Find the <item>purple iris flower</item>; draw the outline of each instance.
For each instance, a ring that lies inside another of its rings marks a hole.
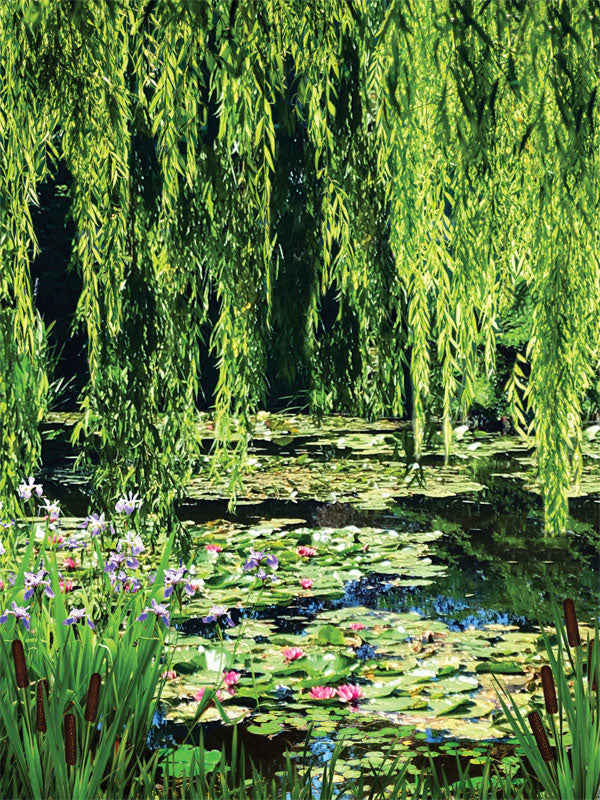
[[[77,526],[81,529],[87,529],[91,536],[91,537],[95,537],[103,533],[110,525],[110,530],[114,535],[114,529],[111,523],[105,520],[105,516],[102,512],[100,515],[95,514],[89,515],[85,518],[84,522]]]
[[[136,593],[142,586],[140,580],[134,577],[129,575],[123,571],[119,571],[118,573],[112,572],[109,575],[109,579],[112,586],[116,591],[124,590],[130,593]]]
[[[274,571],[278,570],[279,565],[279,561],[277,557],[272,554],[268,554],[266,557],[266,562],[269,567]]]
[[[169,625],[169,612],[166,606],[158,604],[155,599],[152,599],[152,607],[146,607],[136,620],[143,621],[147,619],[149,613],[155,614],[157,620],[161,620],[168,629]]]
[[[25,590],[24,599],[28,601],[39,587],[44,587],[44,591],[47,597],[52,598],[55,596],[53,591],[50,585],[50,581],[45,579],[48,574],[45,570],[41,569],[37,573],[29,572],[25,572],[24,576]]]
[[[87,547],[87,543],[79,539],[75,536],[71,536],[67,541],[59,546],[63,549],[68,549],[72,551],[80,549]]]
[[[56,523],[58,520],[61,512],[60,505],[58,501],[50,502],[46,497],[44,506],[40,506],[40,512],[44,512],[48,518],[50,523]]]
[[[188,571],[185,567],[180,566],[178,569],[169,569],[165,570],[164,579],[164,598],[166,599],[170,597],[177,585],[184,584],[185,591],[190,595],[194,595],[194,590],[189,583],[186,577],[185,577]]]
[[[138,496],[138,493],[133,494],[130,490],[128,496],[119,498],[115,506],[117,513],[126,513],[129,517],[135,510],[140,508],[143,502]]]
[[[30,616],[28,612],[28,607],[19,607],[13,600],[12,605],[12,610],[6,610],[2,616],[0,616],[0,623],[5,623],[8,619],[8,615],[14,615],[16,622],[20,621],[27,630],[30,630]]]
[[[118,542],[117,548],[120,552],[121,548],[121,543],[131,547],[131,552],[132,556],[136,556],[142,553],[145,549],[142,541],[140,537],[137,533],[130,531]]]
[[[41,484],[36,484],[34,479],[31,475],[27,480],[27,484],[24,480],[17,489],[19,496],[22,500],[30,500],[34,492],[40,498],[43,494],[43,489]]]
[[[119,541],[117,545],[117,552],[111,552],[109,559],[105,565],[104,572],[112,572],[121,568],[123,564],[124,564],[131,569],[137,569],[139,566],[139,561],[135,558],[121,552],[121,541]]]
[[[216,622],[219,618],[224,618],[229,627],[234,627],[235,625],[226,606],[214,606],[211,607],[207,616],[201,620],[206,623]]]
[[[276,556],[267,553],[263,551],[258,551],[250,550],[250,555],[245,562],[243,568],[246,572],[257,569],[257,577],[265,583],[267,580],[276,581],[277,577],[273,574],[269,576],[262,566],[261,563],[264,559],[267,565],[274,571],[279,568],[279,562]]]
[[[71,609],[70,616],[63,621],[63,625],[83,624],[85,621],[91,629],[94,629],[94,625],[91,620],[85,609],[81,608],[82,609]]]

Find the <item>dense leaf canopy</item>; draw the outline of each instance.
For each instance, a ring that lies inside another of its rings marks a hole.
[[[507,393],[522,434],[535,437],[549,529],[564,530],[568,514],[567,487],[580,473],[581,402],[599,361],[600,282],[598,228],[598,85],[600,66],[600,9],[597,0],[194,0],[43,0],[0,3],[0,459],[0,493],[6,496],[39,459],[39,425],[48,404],[47,333],[34,305],[29,269],[37,247],[31,213],[40,185],[60,167],[67,169],[73,225],[72,265],[83,281],[77,316],[86,333],[90,377],[82,397],[83,418],[75,433],[83,459],[94,463],[94,486],[105,494],[134,485],[157,498],[157,510],[167,516],[197,457],[196,401],[202,386],[200,347],[206,334],[218,359],[214,425],[221,445],[227,447],[237,426],[232,466],[233,491],[251,427],[249,415],[266,401],[266,361],[274,352],[278,371],[292,387],[299,373],[308,376],[313,411],[351,410],[366,416],[412,414],[418,458],[431,414],[440,414],[447,444],[454,420],[471,407],[478,370],[494,371],[500,317],[526,286],[534,308],[526,348],[518,355]],[[323,324],[323,296],[334,297],[332,319]]]

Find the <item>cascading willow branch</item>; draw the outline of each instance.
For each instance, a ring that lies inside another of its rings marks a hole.
[[[447,452],[455,420],[468,414],[481,373],[492,374],[503,333],[498,322],[514,302],[515,286],[526,281],[534,309],[528,348],[518,356],[507,394],[522,434],[535,437],[548,530],[565,529],[569,486],[580,474],[581,401],[598,367],[600,308],[597,151],[600,11],[596,0],[527,3],[520,0],[321,0],[310,4],[296,0],[133,0],[21,1],[0,6],[0,216],[0,314],[3,421],[0,450],[7,464],[2,492],[13,489],[21,464],[30,470],[39,454],[37,425],[46,408],[45,338],[34,309],[28,269],[36,241],[29,211],[37,186],[61,160],[71,172],[72,215],[76,226],[72,262],[84,284],[77,316],[87,332],[90,379],[81,399],[84,416],[76,431],[83,459],[94,466],[94,486],[104,497],[135,485],[160,498],[154,510],[166,525],[174,524],[173,503],[183,491],[199,453],[194,410],[201,387],[202,336],[209,335],[219,372],[215,395],[216,469],[230,465],[234,495],[251,431],[251,414],[268,398],[267,370],[274,361],[281,386],[308,385],[314,412],[349,411],[369,416],[412,414],[417,458],[424,451],[428,418],[440,416]]]

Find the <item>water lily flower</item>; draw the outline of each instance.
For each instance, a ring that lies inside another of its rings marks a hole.
[[[349,625],[350,630],[357,631],[363,630],[365,629],[365,625],[359,622],[354,622]]]
[[[197,702],[201,702],[205,693],[207,687],[201,687],[193,696]],[[221,702],[225,699],[225,695],[221,690],[217,690],[215,694],[216,698]]]
[[[296,553],[300,556],[309,558],[317,554],[317,549],[311,546],[302,545],[297,548]]]
[[[336,689],[332,687],[322,686],[317,686],[310,689],[309,695],[312,699],[319,700],[326,700],[333,699],[336,695]]]
[[[206,544],[204,549],[208,552],[216,553],[220,553],[223,549],[221,545],[215,544]]]
[[[59,501],[51,502],[46,498],[43,506],[40,506],[40,512],[44,512],[50,523],[55,523],[58,521],[61,511]]]
[[[3,581],[0,578],[0,590],[3,590],[5,586]]]
[[[59,545],[63,543],[63,536],[60,534],[54,534],[51,541],[51,544],[54,545],[58,544]]]
[[[215,606],[211,607],[207,616],[201,620],[205,623],[215,622],[219,619],[224,618],[229,627],[233,627],[235,626],[228,609],[226,606]]]
[[[305,655],[305,651],[301,648],[292,647],[282,650],[282,654],[286,662],[291,662],[301,658]]]
[[[314,583],[313,579],[307,578],[301,578],[300,581],[300,585],[305,589],[311,589]]]
[[[197,579],[189,582],[190,587],[193,589],[194,593],[201,591],[204,589],[204,581],[201,579]]]
[[[348,684],[337,687],[337,694],[344,702],[355,703],[359,699],[363,697],[363,692],[360,686],[351,684]]]
[[[59,585],[61,593],[68,593],[72,591],[74,586],[74,581],[67,579],[59,579]]]
[[[13,601],[11,610],[5,610],[4,614],[0,618],[0,623],[4,623],[8,620],[8,616],[11,615],[15,616],[16,622],[21,622],[28,632],[30,629],[30,616],[28,612],[29,607],[20,607]]]
[[[47,597],[52,598],[55,596],[53,591],[50,585],[50,581],[45,578],[48,574],[45,570],[41,569],[37,573],[29,572],[25,572],[24,576],[25,590],[24,599],[29,600],[34,594],[37,589],[43,587]]]
[[[168,671],[164,671],[161,675],[161,679],[166,680],[175,680],[177,677],[177,672],[174,670],[166,670]]]
[[[144,502],[138,497],[138,493],[133,494],[130,490],[128,496],[120,497],[116,504],[115,508],[118,513],[124,513],[129,516],[137,509],[139,509]]]
[[[17,490],[20,498],[23,500],[30,500],[34,492],[40,498],[43,494],[43,489],[41,484],[36,484],[34,479],[31,475],[27,480],[27,484],[24,480],[20,485]]]
[[[158,604],[153,597],[151,607],[146,607],[142,613],[137,617],[137,621],[143,621],[147,619],[149,613],[155,614],[157,620],[161,620],[168,629],[169,625],[169,612],[167,606]]]
[[[231,697],[235,694],[235,690],[233,687],[237,684],[241,677],[241,673],[234,671],[228,671],[222,675],[224,685],[226,690]]]
[[[105,531],[108,526],[110,526],[110,531],[114,534],[113,524],[106,521],[104,512],[99,515],[93,514],[86,516],[85,520],[78,527],[81,529],[87,529],[91,537],[96,537]]]
[[[86,621],[88,625],[93,631],[94,625],[89,616],[86,612],[84,608],[79,609],[72,609],[69,616],[63,621],[63,625],[71,625],[82,624]]]
[[[184,589],[188,595],[194,595],[194,589],[190,586],[189,581],[185,576],[188,572],[187,568],[181,566],[176,569],[169,569],[165,570],[164,579],[164,598],[166,599],[170,597],[177,585],[184,584]]]
[[[64,560],[64,564],[63,565],[65,569],[70,570],[74,570],[78,568],[79,564],[80,563],[73,558],[74,557],[69,556]]]

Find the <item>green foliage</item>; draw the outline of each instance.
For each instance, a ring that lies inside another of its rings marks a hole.
[[[393,2],[358,0],[261,0],[76,2],[18,0],[0,8],[0,264],[0,320],[5,339],[0,366],[7,393],[19,380],[13,364],[24,356],[37,391],[27,393],[28,412],[3,415],[1,455],[13,464],[25,439],[29,465],[40,455],[35,425],[46,408],[42,358],[28,268],[36,247],[30,212],[38,186],[62,161],[70,172],[71,213],[76,229],[71,260],[83,280],[77,318],[86,331],[89,380],[81,398],[83,421],[74,433],[84,462],[93,467],[95,496],[107,499],[134,485],[156,500],[159,523],[174,527],[173,507],[198,457],[194,407],[200,392],[201,331],[207,332],[219,372],[215,396],[216,469],[230,468],[230,491],[235,497],[251,429],[250,414],[266,401],[268,350],[274,350],[279,378],[293,389],[300,374],[308,379],[313,412],[353,411],[365,416],[413,414],[416,459],[420,457],[438,374],[444,441],[448,453],[455,419],[464,416],[495,369],[498,345],[518,348],[506,395],[519,430],[535,439],[549,531],[564,531],[568,512],[567,489],[581,475],[581,404],[597,373],[600,288],[596,215],[598,207],[598,8],[591,0],[527,3],[475,0]],[[531,306],[518,334],[502,327],[525,287]],[[14,490],[15,474],[9,473],[4,491]]]

